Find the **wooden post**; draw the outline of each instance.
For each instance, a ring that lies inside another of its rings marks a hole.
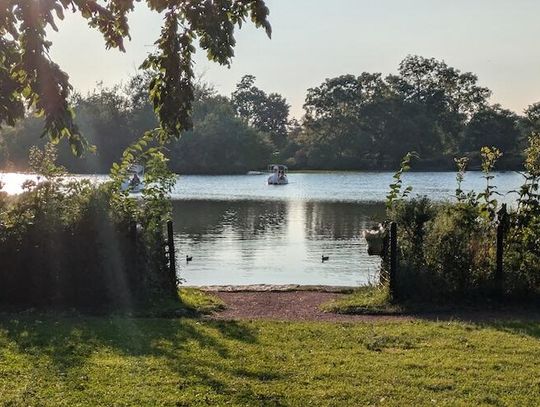
[[[507,207],[504,203],[501,208],[497,214],[498,216],[497,234],[496,247],[496,264],[495,277],[494,275],[496,293],[498,296],[502,296],[503,292],[504,272],[503,268],[504,246],[504,236],[507,213]]]
[[[397,266],[397,225],[395,222],[391,222],[390,227],[390,264],[389,287],[392,298],[396,298],[397,294],[396,284]]]
[[[172,220],[167,220],[167,241],[168,251],[169,269],[171,280],[174,281],[174,286],[176,291],[176,260],[174,243],[173,224]]]

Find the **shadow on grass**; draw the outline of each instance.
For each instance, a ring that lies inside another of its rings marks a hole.
[[[431,311],[422,311],[410,312],[409,315],[422,320],[434,322],[447,321],[451,321],[469,323],[481,328],[489,328],[513,334],[529,336],[540,340],[540,308],[527,306],[525,307],[504,307],[498,308],[494,307],[486,308],[477,307],[445,307],[447,308]]]
[[[109,317],[67,317],[57,318],[49,316],[11,314],[0,314],[0,346],[6,341],[17,348],[18,352],[33,357],[37,364],[44,357],[51,362],[55,374],[63,374],[82,368],[96,352],[111,352],[124,356],[130,356],[158,358],[181,378],[189,377],[192,382],[207,386],[221,393],[234,395],[234,389],[229,389],[226,382],[219,380],[217,372],[222,372],[228,377],[245,377],[245,373],[232,368],[233,364],[227,361],[235,357],[231,353],[240,344],[257,344],[257,337],[255,331],[245,324],[234,322],[202,322],[194,319],[176,319]],[[275,377],[278,373],[269,369],[258,373],[264,377]]]
[[[540,316],[534,321],[495,321],[487,323],[480,324],[480,325],[490,327],[502,331],[514,334],[524,335],[540,339]]]
[[[462,301],[458,304],[445,302],[391,301],[387,287],[362,287],[350,294],[320,306],[324,311],[347,315],[398,316],[408,317],[428,321],[456,321],[474,324],[481,327],[489,327],[506,332],[531,336],[540,339],[540,305],[536,302],[525,302],[521,303],[509,302],[498,302],[491,300]]]

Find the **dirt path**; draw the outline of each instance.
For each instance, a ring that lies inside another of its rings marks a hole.
[[[456,320],[475,322],[491,322],[501,320],[515,320],[540,322],[540,311],[536,310],[516,308],[493,310],[480,309],[476,310],[464,310],[429,312],[429,310],[422,314],[398,315],[345,315],[322,312],[319,308],[321,304],[344,295],[343,293],[315,291],[217,291],[212,290],[212,294],[218,296],[226,305],[225,310],[213,314],[210,318],[221,320],[242,320],[261,319],[291,321],[361,322],[391,321],[432,320],[439,320],[443,321]]]
[[[311,291],[298,291],[232,292],[217,291],[212,293],[224,301],[226,305],[226,309],[213,315],[212,318],[225,320],[254,319],[260,319],[306,321],[322,321],[345,322],[379,320],[400,320],[411,319],[411,317],[399,316],[353,315],[343,315],[323,312],[319,309],[320,305],[345,294]]]

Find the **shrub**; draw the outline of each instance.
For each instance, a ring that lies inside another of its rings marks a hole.
[[[524,182],[518,193],[517,208],[511,215],[507,235],[505,251],[506,279],[506,291],[518,296],[532,296],[538,298],[540,294],[540,134],[532,134],[529,140],[529,145],[525,152],[525,165]]]
[[[99,186],[84,180],[74,180],[66,177],[61,168],[55,166],[55,150],[48,146],[44,152],[34,149],[31,155],[34,170],[42,175],[39,182],[26,182],[24,194],[11,197],[0,197],[0,265],[0,303],[27,306],[45,306],[107,308],[134,308],[145,305],[164,296],[176,296],[176,286],[164,264],[162,224],[168,205],[152,189],[160,186],[150,186],[149,196],[139,202],[119,192],[113,181]],[[156,162],[150,162],[150,174],[155,173]],[[160,161],[160,157],[155,155],[154,160]]]
[[[401,170],[396,173],[387,202],[389,219],[398,223],[399,269],[395,284],[397,296],[404,299],[443,300],[486,297],[498,293],[495,283],[497,229],[500,222],[505,222],[505,245],[503,293],[508,297],[518,298],[531,297],[538,298],[540,289],[540,135],[532,135],[526,154],[525,181],[519,192],[518,206],[509,216],[510,222],[506,224],[505,218],[499,218],[496,186],[491,184],[494,177],[490,174],[501,153],[495,148],[482,147],[481,155],[483,159],[482,168],[486,182],[486,188],[480,193],[462,191],[462,184],[466,171],[467,159],[456,159],[458,166],[456,196],[457,202],[436,204],[425,197],[405,199],[413,188],[407,186],[402,193],[401,175],[408,167],[408,158],[403,161]]]
[[[526,226],[515,227],[519,222],[520,213],[513,213],[511,217],[511,228],[509,232],[505,248],[504,265],[505,263],[505,291],[507,295],[512,295],[513,297],[522,298],[530,297],[535,298],[540,298],[540,216],[532,217]]]
[[[481,212],[478,207],[465,203],[443,205],[427,229],[424,248],[426,261],[426,268],[432,273],[440,288],[434,293],[443,297],[462,297],[485,292],[490,285],[491,274],[495,267],[494,263],[495,255],[495,228],[489,223],[484,222],[481,217]]]
[[[389,212],[389,217],[399,225],[399,238],[401,242],[401,250],[410,254],[410,260],[420,265],[424,262],[423,248],[424,244],[426,229],[426,225],[437,215],[438,205],[434,203],[425,196],[405,201],[399,201],[392,206]]]

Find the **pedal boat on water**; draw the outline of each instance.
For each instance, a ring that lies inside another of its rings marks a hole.
[[[287,172],[288,170],[287,166],[279,164],[272,164],[268,166],[268,169],[271,174],[268,179],[268,185],[284,185],[288,184]]]
[[[128,169],[127,175],[125,179],[122,183],[121,188],[124,191],[128,191],[135,194],[139,193],[143,190],[144,186],[144,166],[139,164],[134,164]]]

